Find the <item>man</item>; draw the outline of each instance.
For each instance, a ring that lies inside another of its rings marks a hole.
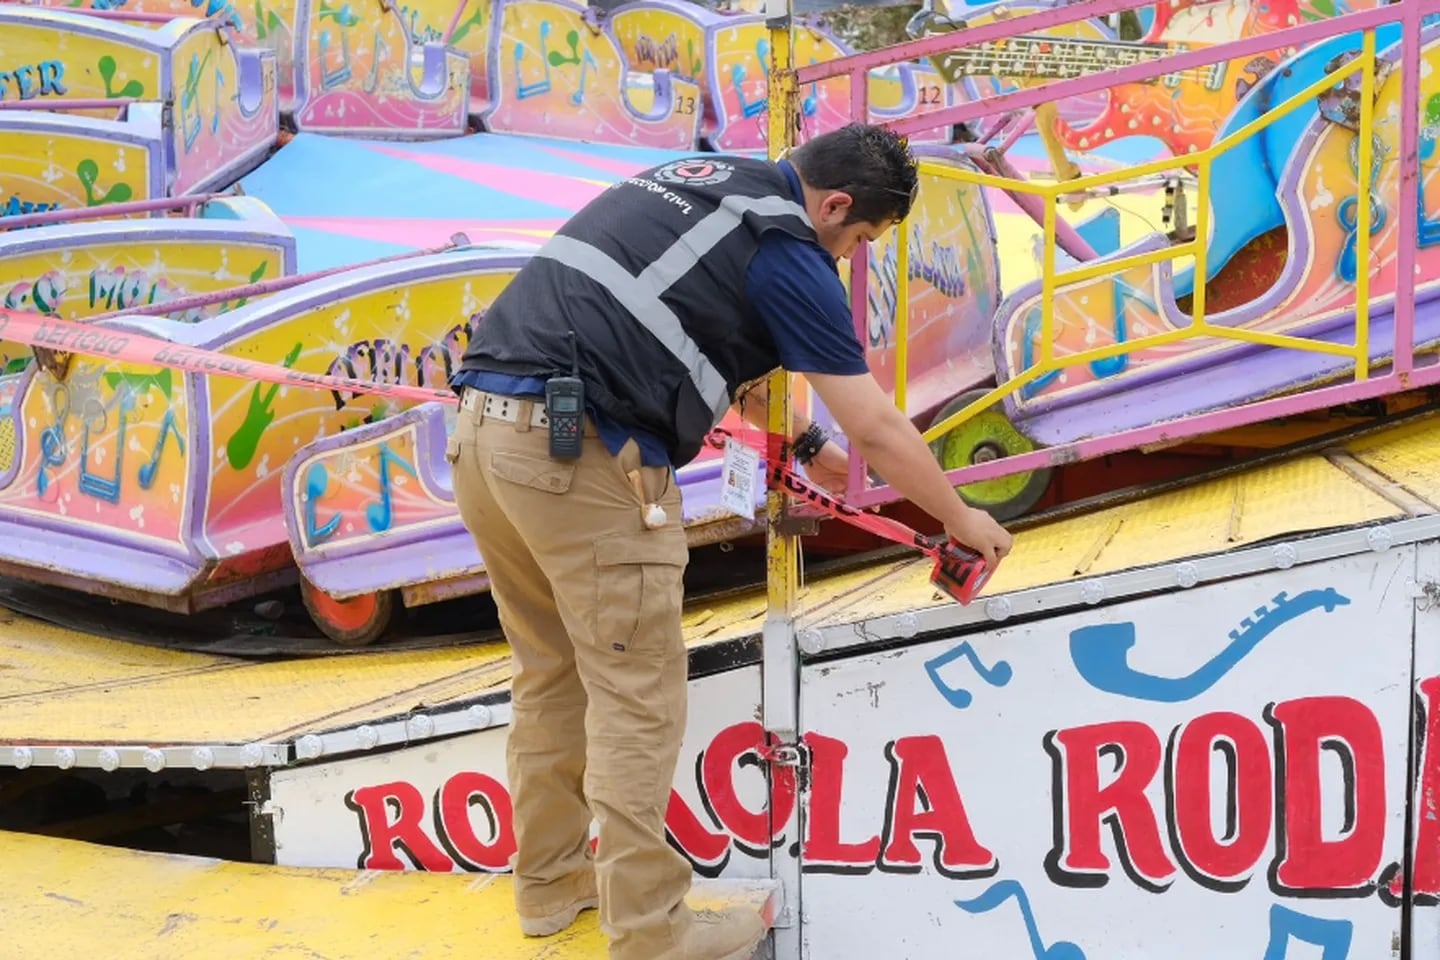
[[[516,812],[515,892],[522,930],[535,937],[556,934],[597,901],[612,960],[738,960],[749,955],[764,933],[752,913],[694,915],[683,901],[692,879],[689,863],[667,844],[664,819],[686,720],[687,660],[681,632],[682,578],[688,555],[674,468],[691,461],[742,389],[779,367],[804,374],[852,443],[898,491],[942,522],[949,534],[996,563],[1010,550],[1011,538],[989,516],[961,502],[919,434],[871,378],[834,262],[906,217],[914,198],[918,171],[904,142],[880,127],[854,125],[809,141],[780,162],[712,155],[674,162],[615,184],[568,221],[503,290],[472,339],[453,383],[463,399],[449,450],[457,505],[483,556],[515,664],[507,770]],[[569,376],[573,366],[584,386],[584,437],[578,458],[553,459],[544,399],[547,379]],[[843,486],[847,454],[811,424],[798,436],[794,452],[813,478],[835,490]],[[741,411],[764,425],[762,390]],[[593,860],[587,838],[592,815],[599,826]]]

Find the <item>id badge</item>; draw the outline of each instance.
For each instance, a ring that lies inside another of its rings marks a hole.
[[[759,452],[741,444],[732,439],[726,439],[722,471],[721,505],[738,516],[752,520],[755,515],[755,480],[759,463]]]

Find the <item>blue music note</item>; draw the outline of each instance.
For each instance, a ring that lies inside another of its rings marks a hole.
[[[173,410],[167,410],[162,420],[158,439],[152,452],[150,460],[139,468],[138,478],[141,488],[148,490],[153,486],[167,437],[173,434],[181,457],[185,455],[185,442],[183,436],[176,426]]]
[[[374,36],[371,67],[369,75],[362,85],[363,91],[367,94],[373,94],[377,88],[379,76],[379,67],[382,60],[387,58],[390,52],[388,45],[377,26]]]
[[[1005,686],[1012,679],[1013,671],[1007,661],[997,660],[993,667],[986,667],[980,660],[970,643],[966,641],[949,651],[926,662],[925,668],[934,685],[950,704],[958,709],[965,709],[973,700],[972,694],[967,690],[947,685],[939,676],[939,669],[961,658],[968,660],[978,675],[989,684],[996,687]]]
[[[523,83],[521,75],[521,62],[525,52],[523,44],[517,41],[515,45],[515,79],[517,87],[516,96],[520,100],[547,93],[551,90],[551,67],[548,55],[548,42],[551,26],[547,20],[540,23],[540,59],[545,71],[543,79],[529,84]]]
[[[308,471],[306,477],[304,519],[307,538],[312,543],[321,541],[331,536],[340,524],[341,517],[338,513],[322,527],[317,526],[317,504],[327,491],[328,485],[328,471],[323,463],[317,462]]]
[[[740,62],[731,67],[731,79],[741,111],[742,117],[747,118],[753,118],[765,110],[768,104],[764,96],[755,101],[748,101],[744,89],[744,84],[747,74],[746,67]]]
[[[121,391],[117,398],[119,407],[114,452],[115,461],[112,476],[106,477],[97,475],[89,471],[90,453],[91,418],[82,418],[82,455],[79,467],[78,487],[81,492],[114,504],[119,502],[120,496],[127,415],[134,408],[134,396],[128,388]],[[109,424],[106,408],[102,406],[99,411],[102,431]]]
[[[381,442],[379,449],[379,482],[380,498],[378,503],[372,503],[367,506],[366,515],[370,528],[377,533],[385,531],[391,526],[392,518],[391,463],[397,465],[412,477],[417,477],[415,468],[402,457],[390,450],[387,443]]]
[[[38,497],[44,498],[50,486],[49,470],[63,466],[67,456],[67,447],[65,439],[64,428],[70,412],[69,389],[62,384],[57,384],[53,390],[51,407],[56,411],[52,425],[43,430],[40,436],[41,462],[38,469],[36,485]],[[60,402],[63,395],[63,407]]]
[[[1075,943],[1067,941],[1058,941],[1046,947],[1041,938],[1035,916],[1024,887],[1019,881],[1007,879],[995,883],[979,896],[970,900],[955,900],[956,905],[972,915],[989,912],[1013,897],[1016,901],[1022,917],[1035,960],[1087,960],[1084,951]]]
[[[222,71],[217,68],[215,72],[215,84],[214,107],[211,124],[211,131],[212,135],[217,134],[220,123],[220,113],[221,91],[225,85],[225,78]]]
[[[327,52],[332,46],[331,30],[321,30],[318,41],[322,88],[331,89],[351,79],[352,73],[347,34],[343,26],[338,30],[340,42],[340,65],[332,69],[328,62]]]
[[[571,96],[571,102],[577,106],[583,103],[587,77],[590,68],[598,69],[598,64],[588,49],[583,56],[578,88]]]
[[[1358,274],[1357,258],[1358,236],[1358,194],[1343,198],[1337,208],[1336,215],[1345,236],[1336,266],[1336,273],[1339,279],[1346,283],[1354,283]],[[1372,142],[1372,154],[1368,196],[1371,213],[1369,233],[1372,237],[1383,227],[1387,219],[1387,208],[1374,189],[1383,163],[1384,142],[1376,135]],[[1358,190],[1359,168],[1358,147],[1359,137],[1351,141],[1348,156],[1349,165],[1356,178]]]
[[[1286,960],[1289,942],[1293,938],[1322,948],[1321,960],[1344,960],[1348,957],[1353,930],[1351,921],[1316,917],[1300,913],[1279,904],[1273,904],[1269,916],[1270,938],[1262,960]]]
[[[1153,314],[1158,313],[1155,302],[1144,292],[1117,277],[1111,281],[1112,295],[1112,333],[1116,344],[1128,343],[1128,308],[1131,301],[1138,302]],[[1028,369],[1035,364],[1035,343],[1041,335],[1042,310],[1037,306],[1031,309],[1026,319],[1022,344],[1022,369]],[[1123,372],[1128,366],[1129,354],[1123,354],[1091,361],[1088,365],[1096,378],[1105,378]],[[1052,370],[1022,387],[1022,396],[1027,399],[1036,395],[1059,376],[1060,370]]]
[[[1123,696],[1157,702],[1181,702],[1202,694],[1221,679],[1266,637],[1284,624],[1316,609],[1331,612],[1350,601],[1332,588],[1307,591],[1290,600],[1284,591],[1275,597],[1271,606],[1259,608],[1228,634],[1232,642],[1210,660],[1184,677],[1162,677],[1135,669],[1128,664],[1128,651],[1136,642],[1134,622],[1127,622],[1084,627],[1071,632],[1070,653],[1076,669],[1085,680],[1097,689]]]

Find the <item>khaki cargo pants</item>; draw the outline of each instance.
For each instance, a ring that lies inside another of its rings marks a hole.
[[[691,882],[691,865],[667,843],[664,820],[686,720],[687,658],[681,634],[682,577],[688,558],[678,486],[669,468],[642,468],[634,441],[612,457],[587,421],[582,457],[569,462],[550,459],[548,427],[531,425],[531,402],[507,400],[511,420],[483,415],[482,394],[467,389],[449,447],[457,506],[482,555],[514,661],[513,716],[507,747],[508,780],[513,799],[518,852],[513,862],[518,911],[527,916],[544,916],[563,909],[598,884],[601,928],[610,939],[611,960],[660,960],[679,954],[692,915],[683,901]],[[660,503],[668,516],[662,529],[644,527],[641,500],[627,474],[639,470],[647,501]],[[592,815],[598,826],[598,846],[592,862],[588,836]]]

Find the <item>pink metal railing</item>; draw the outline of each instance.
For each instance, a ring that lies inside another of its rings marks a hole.
[[[1378,396],[1440,382],[1440,364],[1429,358],[1417,367],[1413,349],[1416,236],[1419,200],[1420,25],[1423,16],[1440,11],[1440,0],[1400,0],[1391,4],[1086,76],[1053,82],[893,121],[885,125],[899,133],[912,134],[1072,97],[1288,47],[1302,47],[1324,39],[1362,32],[1390,23],[1401,23],[1400,170],[1396,228],[1401,239],[1396,266],[1394,354],[1389,373],[1359,381],[1305,390],[1290,395],[1006,457],[949,471],[946,477],[960,485],[1073,462]],[[1090,0],[798,68],[795,72],[797,86],[844,75],[851,81],[851,118],[868,117],[868,73],[872,69],[1144,6],[1143,0]],[[854,506],[873,506],[899,499],[889,486],[867,487],[866,462],[852,449],[847,498]],[[857,332],[864,343],[868,320],[868,258],[863,247],[851,261],[852,308]]]

